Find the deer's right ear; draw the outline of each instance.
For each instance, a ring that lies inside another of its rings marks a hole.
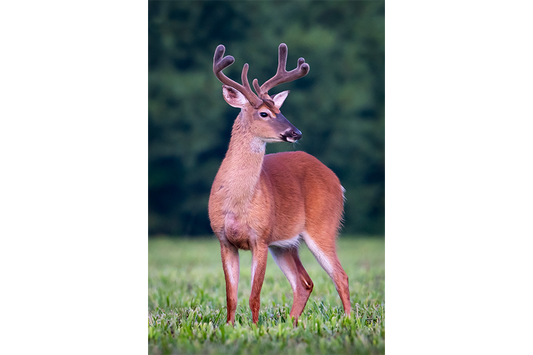
[[[243,94],[239,91],[232,87],[227,85],[222,85],[223,91],[223,95],[225,100],[230,106],[238,108],[242,108],[248,101]]]

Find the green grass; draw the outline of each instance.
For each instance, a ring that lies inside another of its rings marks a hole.
[[[261,306],[258,325],[252,324],[248,300],[251,288],[251,252],[240,251],[240,262],[239,301],[237,309],[235,326],[226,325],[225,283],[220,256],[218,240],[214,237],[205,239],[150,239],[149,244],[148,341],[150,354],[300,354],[383,354],[385,349],[384,238],[355,238],[341,237],[338,241],[339,258],[349,278],[352,318],[344,318],[342,305],[333,283],[303,243],[300,248],[301,259],[315,286],[296,328],[292,324],[288,316],[292,303],[292,291],[289,283],[270,255],[261,295]]]

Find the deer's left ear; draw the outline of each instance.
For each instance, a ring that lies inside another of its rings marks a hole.
[[[285,91],[281,92],[273,96],[272,99],[274,102],[276,107],[279,109],[282,105],[287,97],[289,93],[289,89]]]

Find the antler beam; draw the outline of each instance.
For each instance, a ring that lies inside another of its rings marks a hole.
[[[247,78],[248,64],[244,64],[241,77],[242,85],[239,84],[222,73],[222,70],[233,64],[235,60],[233,56],[229,56],[223,57],[225,50],[224,45],[219,45],[215,51],[213,62],[213,71],[216,77],[224,84],[234,88],[243,94],[253,107],[258,108],[263,102],[251,89]]]

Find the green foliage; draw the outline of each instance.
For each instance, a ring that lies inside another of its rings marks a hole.
[[[343,238],[339,240],[339,258],[349,277],[352,317],[345,318],[340,299],[333,283],[305,246],[301,247],[301,259],[315,285],[313,292],[295,329],[288,316],[292,303],[292,291],[288,281],[269,255],[266,274],[261,296],[261,305],[258,325],[252,325],[248,299],[251,289],[251,253],[240,251],[239,303],[237,308],[235,328],[226,324],[225,284],[218,242],[213,238],[191,240],[150,239],[149,246],[148,342],[151,354],[269,354],[384,354],[385,322],[384,279],[384,240],[380,238],[355,239]]]
[[[384,1],[297,1],[291,2],[213,1],[150,1],[149,7],[149,234],[198,235],[211,233],[207,213],[207,203],[211,184],[227,148],[232,124],[239,111],[225,104],[221,94],[221,85],[212,72],[212,59],[216,45],[223,43],[226,47],[226,53],[235,57],[236,63],[224,71],[227,75],[239,81],[243,63],[250,63],[249,79],[258,78],[260,84],[274,74],[277,66],[277,47],[282,41],[289,47],[288,70],[295,68],[298,57],[304,57],[312,69],[305,78],[278,86],[273,93],[288,89],[292,90],[283,108],[284,115],[303,132],[303,139],[295,146],[280,143],[267,145],[267,152],[299,149],[316,156],[337,174],[346,190],[345,233],[384,233]]]

